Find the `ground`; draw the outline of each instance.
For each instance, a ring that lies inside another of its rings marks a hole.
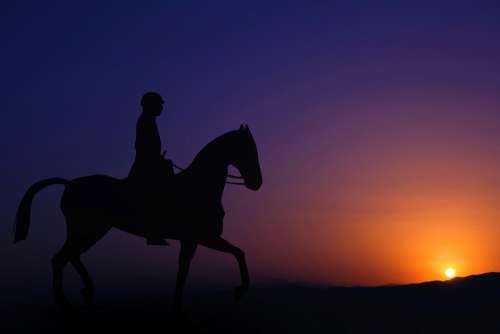
[[[368,288],[356,288],[324,287],[283,284],[254,287],[239,304],[232,303],[230,290],[199,290],[189,296],[186,301],[189,306],[190,321],[177,322],[170,312],[171,297],[137,291],[124,293],[118,296],[100,296],[93,307],[77,304],[74,312],[68,315],[61,312],[50,303],[50,298],[36,298],[28,301],[3,303],[2,308],[4,333],[210,333],[441,333],[500,333],[500,274],[489,274],[446,282],[433,282],[415,285]]]

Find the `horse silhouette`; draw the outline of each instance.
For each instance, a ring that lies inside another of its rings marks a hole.
[[[154,232],[161,238],[180,240],[181,244],[173,307],[176,313],[181,314],[182,310],[183,291],[191,260],[198,245],[232,254],[238,262],[242,283],[234,289],[235,302],[239,300],[249,288],[250,279],[243,251],[222,238],[224,212],[221,201],[228,174],[228,166],[232,165],[239,171],[246,187],[252,190],[258,190],[262,184],[262,178],[257,148],[253,137],[248,127],[243,125],[237,130],[228,132],[218,137],[205,146],[196,156],[188,168],[170,178],[168,182],[160,182],[154,196],[149,196],[148,200],[153,202],[147,207],[155,210],[153,217],[161,222],[161,230],[155,227]],[[53,283],[53,291],[56,304],[69,311],[72,307],[63,290],[63,271],[68,262],[72,264],[83,280],[84,287],[81,292],[86,303],[92,303],[94,288],[91,277],[80,259],[81,254],[85,252],[114,227],[129,233],[144,237],[151,235],[149,224],[141,220],[141,210],[136,209],[135,201],[138,197],[134,187],[130,186],[126,179],[118,179],[103,175],[94,175],[68,180],[57,178],[52,178],[39,181],[32,185],[25,194],[17,211],[14,243],[25,240],[29,231],[31,204],[34,197],[41,190],[50,185],[60,184],[66,186],[61,201],[61,209],[65,217],[67,228],[67,237],[65,243],[52,259]]]

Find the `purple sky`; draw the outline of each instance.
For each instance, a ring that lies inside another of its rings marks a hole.
[[[26,2],[3,5],[0,36],[3,43],[0,81],[4,115],[1,131],[2,158],[1,251],[8,269],[3,280],[23,282],[48,277],[49,261],[64,239],[64,222],[57,206],[62,189],[55,187],[39,195],[34,205],[32,228],[26,243],[11,246],[11,225],[19,199],[30,184],[43,178],[56,176],[70,178],[97,173],[125,177],[134,157],[134,131],[141,94],[154,89],[166,98],[167,111],[157,122],[169,156],[179,165],[187,165],[201,147],[216,136],[247,122],[251,127],[260,152],[265,186],[257,193],[238,188],[228,188],[224,198],[227,214],[224,237],[245,249],[254,281],[273,279],[332,284],[375,284],[437,278],[431,263],[456,263],[458,274],[500,270],[500,251],[493,233],[500,214],[496,211],[500,142],[500,46],[500,9],[495,1],[421,1],[403,5],[400,1],[361,1],[247,2],[132,2]],[[114,231],[84,257],[91,270],[108,277],[170,275],[176,263],[177,244],[168,249],[148,248],[141,239]],[[230,257],[202,249],[193,266],[194,282],[237,280],[237,268]],[[441,250],[439,241],[425,248],[437,227],[443,239],[462,228],[449,247]],[[430,259],[437,254],[453,254],[443,260]],[[465,208],[472,214],[466,217],[458,208]],[[430,209],[426,220],[417,215]],[[453,247],[471,241],[465,248]],[[486,236],[490,246],[482,248]]]

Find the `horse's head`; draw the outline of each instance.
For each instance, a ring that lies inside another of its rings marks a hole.
[[[234,146],[234,155],[231,163],[240,173],[244,181],[246,187],[252,190],[258,190],[262,184],[262,177],[259,159],[256,144],[250,130],[247,125],[241,125],[237,131],[238,139],[237,145]]]

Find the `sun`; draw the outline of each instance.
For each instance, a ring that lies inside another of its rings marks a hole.
[[[445,276],[449,279],[450,279],[454,278],[456,274],[456,270],[453,268],[450,267],[448,268],[444,271]]]

